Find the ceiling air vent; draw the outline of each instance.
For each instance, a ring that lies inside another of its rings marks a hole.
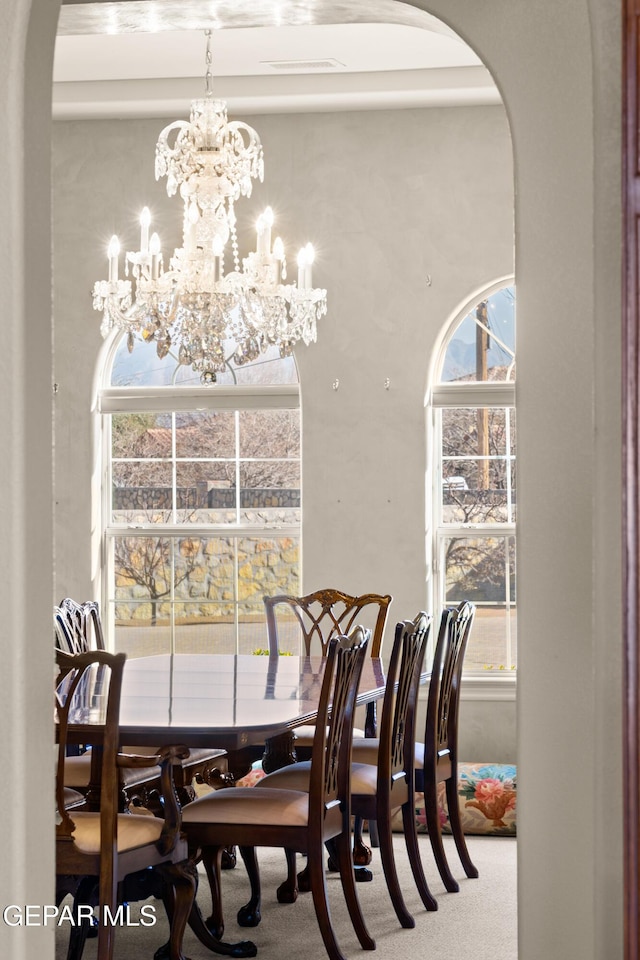
[[[304,70],[328,70],[343,66],[345,65],[332,58],[327,59],[291,60],[262,61],[261,63],[276,70],[291,70],[295,71]]]

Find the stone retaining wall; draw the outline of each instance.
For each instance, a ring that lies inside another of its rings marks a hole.
[[[112,505],[114,510],[155,510],[172,508],[172,487],[114,487]],[[176,504],[178,509],[233,509],[236,505],[236,488],[224,488],[210,487],[206,482],[189,487],[179,487],[176,491]],[[249,509],[272,508],[300,508],[300,489],[260,488],[260,489],[240,489],[240,507]]]

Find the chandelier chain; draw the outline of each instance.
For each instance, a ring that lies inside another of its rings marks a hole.
[[[205,30],[206,42],[205,65],[206,65],[205,80],[205,87],[206,97],[208,98],[212,97],[213,93],[212,61],[211,44],[211,39],[212,31],[208,29]]]

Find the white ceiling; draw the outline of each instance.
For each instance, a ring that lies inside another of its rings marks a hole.
[[[138,2],[67,4],[62,7],[54,64],[53,114],[56,119],[99,117],[158,116],[187,112],[191,99],[205,94],[205,27],[212,27],[213,93],[228,101],[230,112],[278,112],[488,103],[501,102],[491,77],[475,53],[443,24],[424,14],[417,22],[360,22],[302,23],[293,3],[287,22],[273,26],[275,5],[263,0],[261,16],[256,16],[256,1],[249,8],[241,0],[234,3],[220,4],[202,20],[207,6],[194,0]],[[325,15],[338,20],[338,10],[332,15],[330,3],[324,6]],[[376,12],[387,15],[388,2]]]

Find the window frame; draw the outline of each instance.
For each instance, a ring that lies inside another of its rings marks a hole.
[[[427,428],[431,467],[427,472],[427,495],[432,506],[427,511],[427,528],[429,549],[428,564],[431,571],[431,590],[434,609],[442,609],[446,604],[446,573],[443,553],[445,540],[451,538],[500,539],[507,545],[510,537],[514,539],[517,548],[517,522],[466,524],[444,523],[442,513],[443,458],[441,410],[449,408],[464,408],[471,409],[494,408],[516,411],[516,381],[512,379],[501,381],[439,381],[448,347],[459,326],[478,303],[505,288],[516,285],[513,277],[508,277],[478,291],[458,309],[446,327],[434,356],[432,383],[428,398]],[[501,671],[463,672],[462,698],[477,700],[514,700],[518,669]],[[505,458],[508,465],[517,458],[508,452]],[[505,612],[508,617],[509,599],[507,595]]]
[[[98,435],[97,439],[99,491],[96,495],[100,513],[96,531],[99,535],[98,556],[97,594],[100,598],[106,646],[112,650],[115,646],[114,598],[110,596],[110,584],[114,583],[115,575],[112,544],[115,538],[124,535],[143,538],[151,534],[176,540],[191,537],[227,539],[286,536],[296,540],[299,546],[299,581],[302,577],[302,476],[300,480],[301,501],[298,523],[267,522],[252,524],[238,522],[213,524],[187,523],[153,523],[137,525],[112,522],[111,445],[112,414],[141,413],[175,413],[205,410],[228,411],[301,410],[300,383],[241,385],[210,385],[108,386],[114,360],[124,334],[117,333],[105,343],[99,362],[94,405]],[[234,550],[235,581],[234,594],[236,649],[238,642],[238,568]],[[302,461],[302,431],[300,418],[300,466]],[[172,652],[175,644],[175,636],[172,630]],[[145,344],[138,349],[150,349]]]

